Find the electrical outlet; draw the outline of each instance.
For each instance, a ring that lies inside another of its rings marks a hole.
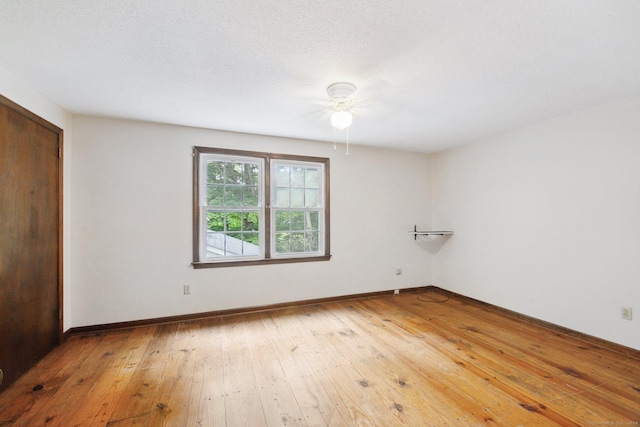
[[[632,320],[632,308],[630,307],[621,307],[621,318],[627,320]]]
[[[395,289],[394,291],[394,295],[399,295],[400,291],[399,289]]]
[[[190,285],[184,285],[183,292],[184,290],[184,295],[190,295],[191,293]]]

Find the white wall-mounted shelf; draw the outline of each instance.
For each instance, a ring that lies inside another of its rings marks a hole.
[[[441,230],[439,231],[435,230],[425,231],[421,231],[417,230],[417,226],[414,226],[414,230],[409,232],[410,234],[414,235],[414,240],[417,240],[417,236],[419,235],[432,236],[430,235],[436,236],[440,236],[451,235],[455,233],[452,231],[445,231]]]

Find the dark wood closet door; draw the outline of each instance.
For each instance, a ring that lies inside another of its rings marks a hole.
[[[61,130],[0,95],[0,367],[4,375],[4,380],[0,386],[0,391],[24,373],[60,342],[61,330],[61,228],[60,224],[61,204],[60,200],[61,168],[59,156],[62,134]]]

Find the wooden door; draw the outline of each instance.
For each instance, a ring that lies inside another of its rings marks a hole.
[[[0,391],[25,372],[60,342],[62,321],[61,316],[61,259],[61,172],[61,156],[62,130],[33,114],[4,97],[0,96],[0,368],[3,372],[4,380],[0,386]]]

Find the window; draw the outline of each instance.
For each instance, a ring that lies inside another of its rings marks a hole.
[[[329,159],[323,158],[194,147],[194,239],[193,264],[195,268],[326,260],[330,259],[329,242]]]

